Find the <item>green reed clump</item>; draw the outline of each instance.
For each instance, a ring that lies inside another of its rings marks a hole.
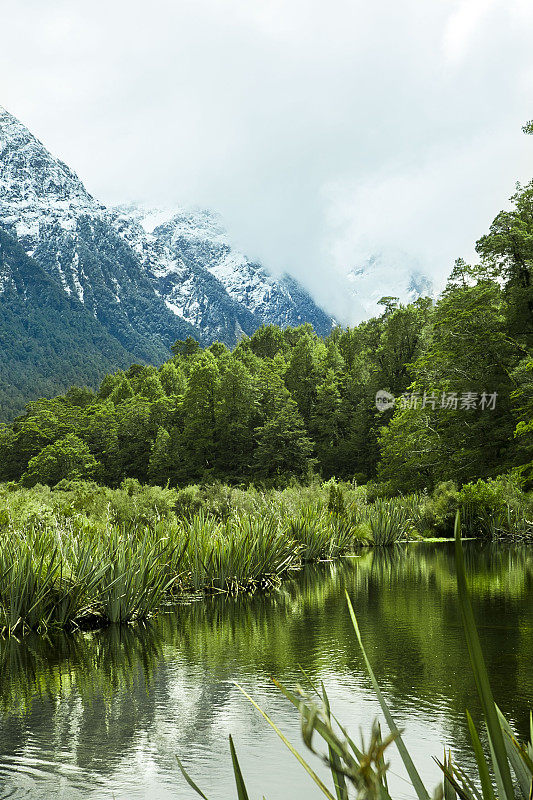
[[[398,501],[377,499],[374,503],[365,510],[365,516],[371,532],[373,546],[389,546],[413,538],[414,530],[410,516],[406,509]]]
[[[299,551],[284,533],[278,521],[273,516],[255,517],[243,514],[237,514],[223,524],[201,513],[189,522],[186,529],[189,543],[185,555],[185,562],[191,584],[197,590],[237,593],[276,585],[287,571],[300,565]]]
[[[468,485],[459,491],[454,485],[442,485],[434,497],[423,494],[368,502],[365,488],[332,480],[265,491],[257,488],[237,489],[220,484],[190,487],[180,490],[144,486],[130,478],[116,490],[81,481],[59,483],[53,490],[42,486],[22,490],[11,483],[0,486],[0,629],[5,633],[89,624],[121,623],[145,618],[186,591],[237,593],[271,589],[290,571],[310,562],[335,559],[364,546],[386,547],[414,538],[430,517],[447,521],[451,508],[462,501],[469,524],[493,536],[526,536],[531,528],[531,501],[501,480]],[[493,513],[496,501],[500,503],[500,515]]]
[[[109,531],[109,538],[105,541],[98,540],[95,555],[100,556],[104,566],[100,569],[95,591],[96,608],[103,618],[112,623],[123,623],[138,618],[145,618],[162,604],[167,591],[178,576],[169,578],[163,566],[169,544],[153,538],[153,532],[147,529],[137,535],[126,529],[114,528]]]
[[[297,514],[289,518],[287,522],[288,535],[300,546],[300,556],[303,563],[311,563],[316,561],[334,559],[367,543],[367,539],[359,524],[359,510],[352,505],[348,507],[338,504],[333,507],[328,503],[305,508]]]
[[[319,506],[305,509],[288,520],[288,535],[300,546],[300,557],[304,563],[330,558],[333,540],[332,532],[325,509]]]

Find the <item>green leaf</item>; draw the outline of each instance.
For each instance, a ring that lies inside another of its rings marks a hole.
[[[391,733],[395,734],[395,741],[402,759],[419,800],[429,800],[429,795],[401,737],[400,732],[395,723],[376,679],[364,647],[356,618],[348,593],[346,592],[347,601],[353,625],[365,662],[374,689]]]
[[[337,800],[348,800],[348,792],[345,777],[342,771],[342,765],[341,760],[336,752],[331,745],[328,745],[329,758],[331,771],[337,796]],[[330,706],[329,701],[324,684],[322,682],[323,699],[327,717],[330,719]]]
[[[433,758],[437,764],[441,769],[445,777],[444,787],[446,793],[446,786],[448,783],[450,787],[453,787],[453,791],[459,796],[460,800],[475,800],[475,795],[468,787],[461,785],[453,773],[449,768],[445,756],[445,763],[441,762],[438,758]],[[445,792],[443,797],[446,797]]]
[[[478,769],[482,790],[484,800],[495,800],[495,798],[489,771],[479,736],[475,727],[468,709],[466,712],[468,726]]]
[[[457,800],[457,794],[455,788],[449,780],[444,780],[444,800]],[[454,774],[453,764],[452,763],[451,752],[449,752],[447,758],[446,753],[444,750],[444,764],[446,765],[450,775]]]
[[[249,800],[248,793],[244,781],[231,735],[229,737],[230,750],[237,789],[238,800]]]
[[[180,759],[176,756],[177,761],[180,769],[184,777],[187,782],[196,793],[205,800],[209,800],[206,796],[199,788],[190,777],[186,771]]]
[[[277,679],[272,679],[273,682],[280,690],[300,712],[308,723],[312,715],[312,710],[301,700],[303,699],[284,687]],[[314,728],[319,735],[324,739],[328,746],[332,747],[339,756],[343,755],[342,751],[334,740],[324,723],[317,717],[313,715],[313,722]],[[358,751],[360,756],[356,754],[358,762],[362,754]],[[343,735],[347,735],[340,725]]]
[[[520,786],[521,792],[524,800],[528,800],[531,787],[533,771],[533,764],[528,754],[516,739],[507,720],[501,712],[499,708],[497,708],[499,718],[504,735],[504,739],[509,761]]]
[[[288,740],[271,719],[249,695],[245,691],[239,684],[234,683],[241,692],[252,704],[259,712],[272,728],[309,775],[325,796],[330,800],[336,800],[336,799],[322,781]]]

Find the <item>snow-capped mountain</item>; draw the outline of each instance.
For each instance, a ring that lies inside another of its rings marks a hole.
[[[369,257],[361,266],[352,268],[346,275],[348,292],[357,306],[358,316],[362,319],[381,314],[383,310],[379,305],[379,300],[385,296],[397,296],[401,303],[410,303],[422,296],[433,296],[434,288],[431,280],[419,269],[413,268],[412,259],[406,256],[380,254]]]
[[[259,264],[251,261],[231,244],[221,217],[210,210],[194,209],[154,210],[131,205],[117,210],[140,224],[148,236],[167,248],[177,261],[193,270],[200,264],[222,285],[232,300],[264,324],[276,324],[282,327],[295,326],[310,320],[319,334],[330,331],[332,319],[315,304],[311,298],[294,279],[287,275],[276,278]],[[172,264],[157,272],[157,277],[162,281],[161,294],[169,305],[183,308],[184,292],[178,281],[170,280],[173,270]]]
[[[0,107],[0,227],[19,241],[23,248],[67,294],[78,301],[134,357],[158,362],[168,355],[170,344],[191,334],[204,344],[218,339],[231,346],[265,322],[287,325],[310,321],[321,334],[331,329],[332,321],[296,282],[286,278],[278,280],[231,248],[218,219],[209,212],[171,212],[158,225],[149,225],[157,214],[133,207],[108,209],[90,195],[74,172],[65,164],[52,156],[22,123]]]

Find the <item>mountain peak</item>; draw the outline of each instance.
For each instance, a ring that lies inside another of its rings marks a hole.
[[[25,125],[0,105],[0,209],[4,203],[20,202],[26,205],[58,202],[64,204],[73,201],[94,205],[95,201],[87,192],[78,176],[65,164],[53,156]]]

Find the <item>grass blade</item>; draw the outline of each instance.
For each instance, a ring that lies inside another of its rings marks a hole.
[[[248,793],[244,781],[231,735],[229,737],[230,750],[237,789],[238,800],[249,800]]]
[[[203,800],[209,800],[206,796],[199,788],[190,777],[186,771],[180,759],[176,755],[176,759],[179,767],[185,779],[190,786],[199,796],[203,798]]]
[[[498,714],[504,735],[504,739],[509,761],[520,787],[524,799],[528,800],[531,786],[533,769],[533,764],[526,751],[524,750],[516,739],[507,720],[498,708]]]
[[[395,735],[395,742],[412,784],[419,800],[429,800],[429,795],[401,737],[400,732],[395,723],[376,679],[369,660],[365,650],[357,621],[348,593],[346,592],[347,600],[350,614],[354,628],[365,662],[371,681],[391,733]]]
[[[318,776],[288,740],[271,719],[249,695],[245,691],[239,684],[235,684],[241,692],[252,704],[259,712],[272,728],[309,775],[325,796],[330,800],[336,800],[336,799]]]
[[[348,792],[345,777],[342,771],[342,766],[341,761],[338,755],[331,745],[328,745],[328,751],[329,755],[330,767],[337,797],[337,800],[348,800]],[[331,720],[329,698],[328,698],[324,684],[322,682],[323,700],[328,720]]]
[[[470,714],[467,709],[466,713],[468,726],[475,756],[484,800],[495,800],[495,797],[488,767],[479,737]]]

